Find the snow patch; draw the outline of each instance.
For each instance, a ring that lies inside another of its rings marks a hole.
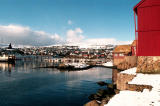
[[[152,93],[148,92],[150,91],[146,89],[141,93],[142,92],[130,91],[125,90],[127,91],[122,91],[111,99],[106,106],[151,106],[151,105],[155,106],[159,106],[158,104],[160,103],[156,102],[153,103],[152,98],[154,98],[154,96],[150,94]]]
[[[104,63],[103,66],[105,66],[109,67],[113,66],[113,63],[111,62],[106,62],[108,63]]]
[[[137,68],[135,67],[130,69],[129,69],[121,72],[121,73],[133,75],[136,75],[136,72]]]
[[[133,80],[129,82],[129,84],[146,85],[151,85],[153,87],[151,91],[147,90],[149,89],[144,89],[143,92],[130,91],[124,90],[126,91],[120,91],[120,93],[114,96],[105,106],[160,106],[160,74],[136,74],[136,68],[131,68],[133,69],[126,70],[120,73],[132,74],[137,76],[133,79]]]

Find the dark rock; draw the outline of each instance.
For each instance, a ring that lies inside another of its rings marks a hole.
[[[116,84],[107,84],[107,88],[116,89]]]
[[[119,94],[120,90],[116,89],[114,90],[115,94]]]
[[[115,94],[114,89],[110,88],[107,89],[108,93],[106,94],[111,95]]]
[[[88,98],[91,100],[96,100],[101,99],[99,98],[101,97],[96,94],[91,94]]]
[[[103,99],[101,102],[100,106],[105,106],[103,105],[107,104],[107,101]]]
[[[88,98],[88,99],[93,100],[94,100],[94,95],[96,94],[91,94]]]
[[[99,89],[96,94],[101,97],[107,94],[108,94],[108,90],[100,89]]]
[[[102,101],[103,102],[106,104],[107,102],[108,104],[108,101],[112,98],[109,97],[105,97],[107,98],[103,98]]]
[[[107,88],[105,89],[100,89],[95,93],[97,94],[91,94],[88,98],[91,100],[95,100],[100,101],[101,105],[100,103],[99,106],[104,106],[104,104],[107,104],[110,99],[116,94],[119,93],[119,90],[116,89],[116,85],[114,84],[109,84],[102,81],[96,83],[99,84],[101,86],[107,85]],[[90,106],[92,106],[91,104]]]
[[[108,84],[102,81],[100,81],[96,83],[99,84],[97,85],[104,86]]]
[[[96,100],[92,100],[94,101],[91,101],[84,105],[85,106],[100,106],[99,102],[98,104]]]

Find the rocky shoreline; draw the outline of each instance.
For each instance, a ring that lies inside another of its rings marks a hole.
[[[151,91],[153,87],[154,86],[142,84],[138,85],[140,84],[132,84],[128,82],[130,82],[135,78],[137,74],[136,73],[136,69],[138,68],[134,67],[136,68],[131,68],[127,70],[124,71],[118,70],[114,73],[114,69],[113,72],[112,77],[115,77],[111,79],[114,79],[112,83],[108,83],[101,81],[96,83],[100,86],[106,86],[106,88],[105,89],[101,89],[97,90],[97,92],[93,94],[90,95],[89,98],[91,101],[85,104],[84,106],[103,106],[109,103],[111,99],[115,97],[113,96],[116,96],[120,94],[120,92],[127,91],[125,90],[130,91],[143,93],[142,92],[145,90],[143,89]]]
[[[116,86],[116,84],[103,82],[104,81],[100,81],[96,83],[100,86],[106,86],[106,88],[102,89],[98,89],[96,93],[92,94],[88,97],[91,101],[85,104],[84,106],[105,106],[103,105],[108,103],[108,102],[114,95],[119,93],[119,91]]]

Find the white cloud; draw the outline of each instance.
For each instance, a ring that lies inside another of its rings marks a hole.
[[[76,28],[75,31],[77,33],[82,34],[83,32],[80,28]]]
[[[10,25],[4,26],[0,25],[0,42],[3,43],[10,43],[22,45],[40,46],[51,45],[56,44],[61,42],[62,43],[60,36],[57,34],[50,34],[43,31],[34,31],[28,27],[26,27],[18,25]]]
[[[28,31],[31,29],[28,27],[22,27],[17,25],[13,25],[11,24],[7,26],[0,26],[0,31],[6,32],[10,34],[14,34],[18,36],[19,34],[17,33],[25,33],[23,32]]]
[[[68,20],[68,25],[72,25],[74,23],[70,20]]]
[[[63,39],[61,36],[56,33],[54,34],[47,33],[43,31],[35,31],[33,30],[29,27],[22,26],[18,25],[9,25],[3,26],[5,25],[0,25],[0,43],[7,44],[11,43],[15,45],[20,45],[37,46],[45,46],[61,44],[76,45],[86,46],[91,45],[103,45],[112,44],[116,45],[123,44],[131,44],[131,41],[120,41],[114,38],[106,38],[90,39],[86,39],[83,33],[83,30],[80,28],[71,29],[66,32],[66,38]]]
[[[59,35],[56,33],[53,35],[51,35],[51,39],[58,41],[56,43],[56,44],[60,44],[64,43],[64,39]]]
[[[67,31],[66,35],[67,39],[66,37],[66,43],[71,44],[77,44],[83,42],[84,38],[86,38],[82,35],[83,31],[79,28],[77,28],[74,30],[71,29]]]
[[[83,34],[83,30],[80,28],[76,28],[75,30],[69,29],[71,30],[68,30],[66,35],[67,35],[66,41],[68,42],[65,42],[69,45],[76,45],[85,47],[93,45],[106,45],[111,44],[116,45],[131,44],[132,41],[121,41],[114,38],[99,38],[95,39],[97,38],[93,39],[85,39],[85,36]]]

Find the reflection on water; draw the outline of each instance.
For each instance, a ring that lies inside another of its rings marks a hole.
[[[15,67],[15,64],[5,62],[1,62],[0,65],[0,70],[3,71],[7,71],[5,70],[11,71],[12,67]]]
[[[92,68],[88,70],[78,71],[62,71],[55,69],[47,68],[35,69],[34,67],[46,66],[47,65],[52,65],[52,63],[45,63],[41,61],[25,60],[21,61],[16,61],[16,64],[0,63],[0,106],[54,106],[81,106],[88,101],[88,96],[92,93],[96,92],[96,90],[100,88],[96,83],[98,81],[111,81],[112,75],[112,71],[111,69],[103,68]]]
[[[12,70],[15,66],[15,63],[10,63],[4,62],[0,62],[0,72],[2,72],[2,71],[7,73],[5,74],[9,77],[10,77]]]

